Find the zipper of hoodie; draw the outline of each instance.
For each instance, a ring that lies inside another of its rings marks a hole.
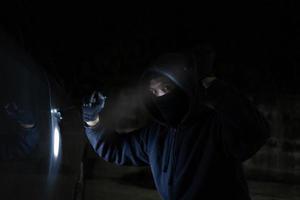
[[[174,176],[175,174],[174,175],[176,168],[176,142],[177,128],[173,128],[175,129],[172,129],[172,153],[171,157],[172,155],[171,166],[170,177],[168,183],[170,185],[174,184],[173,183]]]
[[[163,166],[163,172],[167,172],[170,160],[170,155],[171,157],[170,153],[172,146],[171,142],[172,138],[170,137],[168,137],[168,142],[166,155],[166,159]],[[171,130],[172,132],[172,129]]]

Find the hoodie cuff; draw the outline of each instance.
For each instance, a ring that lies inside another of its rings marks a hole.
[[[89,126],[85,121],[84,124],[84,128],[93,130],[97,130],[100,126],[100,122],[99,121],[96,125],[92,126]]]

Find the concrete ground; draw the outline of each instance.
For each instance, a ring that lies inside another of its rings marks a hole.
[[[126,200],[131,199],[154,200],[160,199],[159,195],[153,187],[152,181],[144,181],[152,179],[147,168],[125,167],[120,167],[98,159],[94,166],[93,173],[88,175],[85,186],[85,200]],[[300,200],[300,185],[294,185],[279,183],[266,182],[248,181],[251,194],[253,200]]]

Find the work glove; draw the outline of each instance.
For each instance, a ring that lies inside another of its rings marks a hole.
[[[96,91],[94,91],[91,96],[86,97],[83,102],[82,111],[83,122],[89,122],[97,120],[98,117],[100,112],[103,110],[105,103],[106,97],[101,94],[100,92]]]
[[[35,123],[34,116],[32,111],[21,108],[21,106],[17,106],[17,104],[15,103],[10,103],[6,105],[5,108],[7,115],[13,120],[17,122],[22,126],[27,127],[33,127]]]

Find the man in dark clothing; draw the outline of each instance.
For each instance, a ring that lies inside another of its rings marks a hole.
[[[184,199],[188,200],[197,199],[220,199],[241,200],[250,199],[247,184],[243,173],[242,162],[254,155],[266,141],[269,136],[269,129],[265,119],[248,100],[228,84],[214,77],[201,74],[199,68],[191,57],[180,54],[168,54],[157,59],[143,75],[143,101],[154,120],[148,126],[129,134],[119,134],[105,127],[98,116],[104,107],[105,99],[100,93],[94,93],[89,100],[83,106],[83,119],[86,123],[85,130],[88,139],[97,154],[105,160],[120,165],[150,166],[157,189],[163,199]]]

